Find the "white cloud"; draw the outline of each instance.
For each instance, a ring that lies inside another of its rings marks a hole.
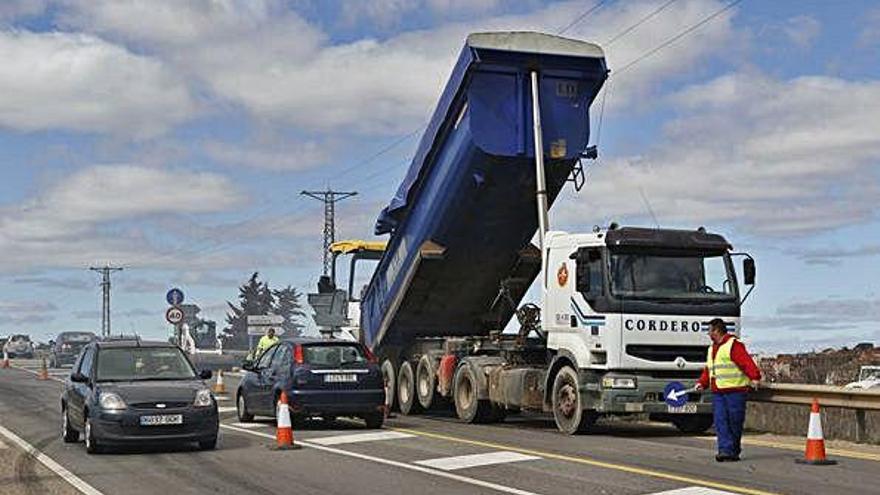
[[[786,36],[797,46],[803,48],[809,48],[821,32],[822,26],[820,22],[811,16],[804,15],[800,15],[788,19],[784,24],[782,29]]]
[[[210,157],[218,162],[233,165],[242,165],[254,168],[279,171],[290,171],[303,170],[327,163],[331,156],[332,149],[326,144],[316,141],[308,141],[289,143],[282,146],[268,146],[262,143],[251,145],[236,145],[218,141],[203,142],[203,150]]]
[[[153,136],[190,117],[196,108],[184,84],[156,59],[135,54],[91,35],[59,33],[36,33],[25,31],[1,31],[0,40],[0,94],[7,95],[0,100],[0,126],[25,131],[63,129],[104,132],[114,134],[132,134],[143,137]]]
[[[17,207],[8,207],[0,211],[0,250],[5,253],[0,262],[0,267],[8,271],[21,271],[45,267],[75,268],[109,261],[134,264],[148,261],[170,263],[171,259],[159,258],[142,230],[113,227],[117,223],[135,219],[144,221],[155,215],[220,212],[240,204],[245,200],[227,178],[216,174],[166,170],[127,165],[106,165],[87,168],[63,179],[38,196]]]
[[[586,208],[599,218],[644,218],[645,207],[638,191],[642,187],[661,223],[743,227],[749,234],[775,236],[810,233],[871,220],[877,216],[880,190],[877,174],[880,157],[880,136],[876,132],[880,110],[880,81],[853,81],[824,77],[801,77],[782,81],[757,73],[734,73],[681,91],[669,100],[670,106],[683,112],[666,126],[666,142],[636,155],[612,158],[595,166],[588,174],[588,194],[580,195]],[[563,212],[562,218],[574,223],[577,219]]]
[[[432,108],[468,32],[500,30],[541,30],[551,32],[583,12],[584,2],[576,1],[549,5],[525,14],[487,17],[478,15],[468,21],[443,24],[433,29],[400,33],[384,40],[366,38],[333,45],[325,34],[277,1],[176,2],[171,0],[151,1],[148,9],[142,1],[68,0],[67,24],[142,47],[173,64],[182,72],[200,81],[219,98],[237,103],[258,116],[312,131],[347,130],[369,134],[406,132],[422,123]],[[639,64],[632,75],[615,81],[615,109],[640,101],[633,96],[654,93],[657,81],[691,70],[696,62],[711,54],[731,50],[733,32],[730,20],[733,14],[729,12]],[[610,68],[620,67],[702,19],[725,4],[715,0],[678,1],[662,13],[618,41],[607,52]],[[657,8],[657,1],[639,1],[608,5],[572,28],[566,36],[602,42]],[[432,1],[434,8],[459,8],[460,1]]]
[[[0,300],[0,325],[5,325],[11,327],[6,330],[6,333],[17,333],[23,331],[17,326],[22,325],[44,323],[49,322],[55,319],[53,313],[57,312],[58,308],[54,303],[45,301],[23,300]]]

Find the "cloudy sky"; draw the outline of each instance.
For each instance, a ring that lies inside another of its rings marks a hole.
[[[395,190],[464,39],[469,31],[538,30],[596,42],[603,46],[613,75],[606,86],[604,118],[592,111],[601,158],[589,166],[586,189],[565,192],[550,218],[555,228],[586,230],[597,224],[654,225],[645,201],[662,227],[709,227],[757,257],[759,285],[744,308],[745,335],[755,348],[771,351],[819,348],[880,339],[880,26],[880,9],[875,2],[744,1],[726,9],[729,0],[526,1],[480,0],[149,0],[1,0],[0,17],[0,335],[23,331],[45,340],[60,331],[99,328],[100,288],[90,265],[110,263],[126,268],[114,277],[114,329],[163,338],[170,332],[163,320],[165,289],[178,285],[215,320],[223,321],[223,304],[256,269],[272,284],[312,289],[320,269],[322,205],[299,195],[299,190],[331,187],[360,193],[339,205],[338,237],[370,237],[375,216]]]

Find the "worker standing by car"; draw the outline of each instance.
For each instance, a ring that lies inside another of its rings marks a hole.
[[[254,352],[254,356],[253,359],[256,360],[268,349],[279,342],[280,340],[275,334],[274,328],[269,328],[266,334],[261,337]]]
[[[699,391],[710,387],[713,394],[714,426],[716,430],[718,452],[715,457],[718,462],[740,461],[741,441],[746,410],[746,399],[749,387],[757,388],[761,375],[760,371],[742,343],[735,336],[728,333],[724,321],[718,318],[710,321],[709,337],[713,342],[707,353],[707,364],[696,386]]]

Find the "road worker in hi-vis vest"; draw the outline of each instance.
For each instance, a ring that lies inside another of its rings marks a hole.
[[[717,435],[717,449],[716,462],[740,461],[741,440],[746,411],[746,398],[750,387],[757,388],[761,377],[760,371],[742,343],[733,335],[728,333],[726,323],[717,317],[710,322],[709,336],[713,345],[708,349],[706,366],[696,386],[698,390],[710,388],[713,394],[714,424]]]

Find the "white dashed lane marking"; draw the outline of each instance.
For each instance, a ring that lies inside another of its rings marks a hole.
[[[508,451],[497,451],[488,453],[458,456],[423,460],[415,462],[416,464],[446,471],[500,464],[542,459],[542,457],[526,455],[520,453]]]
[[[236,411],[236,407],[230,406],[219,406],[218,408],[218,412],[221,413],[234,412]]]
[[[309,441],[321,445],[339,445],[364,442],[410,438],[416,435],[393,431],[380,431],[367,433],[330,436],[310,439]]]

